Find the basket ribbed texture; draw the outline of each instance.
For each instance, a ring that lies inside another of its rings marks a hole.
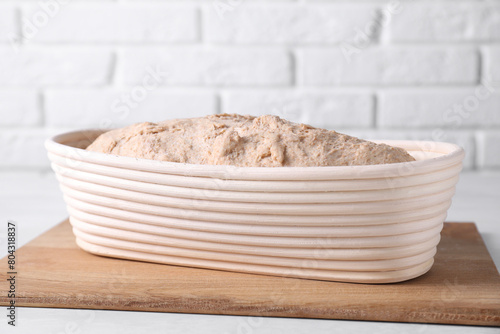
[[[101,131],[80,131],[60,135],[48,140],[46,146],[66,201],[77,244],[86,251],[106,256],[169,264],[292,277],[363,283],[385,283],[403,281],[422,275],[431,268],[443,223],[453,195],[464,153],[460,147],[446,143],[403,141],[380,141],[406,149],[418,160],[414,162],[366,166],[332,167],[284,167],[274,168],[194,165],[129,158],[81,150],[96,137]]]

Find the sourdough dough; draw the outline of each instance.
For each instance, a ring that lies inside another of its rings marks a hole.
[[[196,118],[168,120],[158,123],[140,123],[101,134],[86,150],[131,157],[185,163],[215,165],[229,165],[251,167],[314,166],[340,166],[382,164],[412,161],[416,160],[403,149],[367,141],[332,131],[312,127],[308,125],[289,122],[276,116],[267,115],[258,117],[233,114],[222,114]]]

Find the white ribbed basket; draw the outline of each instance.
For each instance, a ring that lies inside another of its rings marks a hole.
[[[386,283],[404,281],[424,274],[431,268],[446,212],[450,205],[465,152],[459,147],[448,143],[413,141],[377,141],[406,149],[418,161],[402,163],[364,166],[304,167],[244,167],[199,165],[137,159],[82,150],[103,131],[91,130],[62,134],[46,141],[46,146],[65,198],[77,243],[82,249],[98,255],[151,262],[243,272],[336,281],[364,283]]]

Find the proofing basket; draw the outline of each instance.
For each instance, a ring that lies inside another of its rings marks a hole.
[[[412,162],[363,166],[303,167],[246,167],[198,165],[139,159],[87,151],[83,149],[103,132],[96,129],[62,134],[45,141],[47,150],[66,202],[78,246],[88,252],[103,256],[167,264],[249,273],[357,283],[386,283],[403,281],[423,275],[431,268],[443,225],[462,166],[464,150],[454,144],[422,141],[375,141],[406,149],[417,160]]]

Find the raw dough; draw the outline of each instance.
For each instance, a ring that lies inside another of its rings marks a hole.
[[[403,149],[367,141],[336,132],[287,121],[276,116],[267,115],[258,117],[233,114],[222,114],[196,118],[167,120],[159,123],[140,123],[107,132],[99,136],[86,150],[107,153],[130,157],[195,164],[244,166],[249,167],[316,166],[341,166],[382,164],[412,161],[416,160]]]

